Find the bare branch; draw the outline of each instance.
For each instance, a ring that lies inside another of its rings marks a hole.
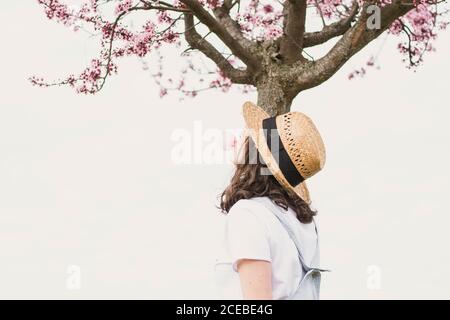
[[[258,65],[258,60],[232,36],[222,24],[203,7],[203,5],[196,0],[179,0],[186,5],[199,20],[201,22],[208,27],[210,31],[217,35],[231,51],[234,55],[240,59],[246,64],[248,68],[252,69],[256,69]]]
[[[213,8],[213,12],[218,21],[220,22],[227,31],[241,46],[249,51],[256,46],[256,43],[244,37],[240,28],[237,22],[230,17],[229,12],[231,5],[226,3],[225,1],[222,7]]]
[[[234,4],[233,5],[233,0],[224,0],[223,3],[222,8],[224,8],[225,9],[227,13],[229,13]]]
[[[349,29],[357,14],[359,9],[359,4],[355,1],[353,4],[348,16],[323,28],[321,31],[305,33],[304,38],[304,42],[303,44],[304,48],[315,46],[326,42],[331,39],[342,35]]]
[[[191,47],[200,51],[213,61],[220,69],[226,77],[230,78],[232,82],[239,84],[253,84],[253,80],[248,71],[234,68],[228,60],[210,43],[197,32],[195,28],[194,20],[194,16],[189,13],[184,13],[185,25],[185,38],[188,43]]]
[[[283,15],[284,13],[284,33],[280,43],[280,54],[283,61],[289,64],[300,60],[302,57],[301,53],[303,48],[303,42],[305,29],[307,2],[306,0],[287,0],[284,4]]]
[[[298,66],[298,77],[297,82],[300,91],[317,86],[330,78],[334,74],[355,54],[369,43],[380,35],[398,18],[416,7],[411,4],[410,0],[395,0],[391,3],[381,8],[381,29],[371,29],[367,28],[367,21],[368,17],[366,8],[371,4],[366,1],[361,15],[353,27],[347,30],[341,39],[336,44],[325,56],[318,60],[309,64],[302,66]]]
[[[323,12],[321,8],[318,0],[314,0],[314,4],[316,8],[319,13],[319,15],[321,19],[323,27],[327,26],[326,25],[325,19],[323,13]]]
[[[164,1],[158,2],[161,4],[159,5],[155,5],[145,0],[140,0],[145,6],[144,8],[148,9],[152,9],[164,11],[186,12],[190,12],[189,11],[188,9],[174,7],[173,5],[163,2]]]

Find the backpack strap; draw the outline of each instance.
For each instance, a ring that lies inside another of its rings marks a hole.
[[[297,250],[299,259],[303,270],[305,273],[312,269],[305,261],[302,253],[300,244],[294,232],[291,227],[286,221],[286,217],[278,210],[273,210],[273,212],[278,220],[279,220],[281,224],[287,232],[289,236],[293,242]],[[317,228],[316,230],[316,235],[317,233]]]
[[[276,204],[271,200],[267,198],[255,198],[254,200],[261,203],[265,207],[271,211],[279,221],[283,227],[286,231],[293,242],[297,250],[298,256],[302,269],[305,273],[313,269],[322,272],[328,272],[331,270],[321,269],[316,265],[311,266],[307,264],[303,256],[301,247],[299,241],[291,227],[287,221],[286,214],[281,212]],[[318,261],[319,250],[319,237],[317,223],[313,218],[316,236],[316,250],[313,259],[313,264],[316,264],[314,261]],[[267,205],[267,202],[270,202],[270,206]]]

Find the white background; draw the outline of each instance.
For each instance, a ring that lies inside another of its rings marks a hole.
[[[36,1],[5,1],[0,12],[1,47],[0,63],[0,298],[215,298],[212,268],[221,222],[216,197],[226,185],[232,171],[232,165],[177,165],[172,162],[171,151],[174,145],[171,136],[175,129],[193,130],[194,122],[199,120],[205,129],[235,129],[243,126],[239,108],[246,99],[255,100],[254,94],[244,96],[236,91],[225,93],[211,91],[181,102],[176,94],[159,100],[157,87],[135,58],[121,62],[120,75],[112,78],[98,96],[81,96],[66,88],[41,89],[32,87],[26,79],[33,73],[55,78],[83,69],[95,50],[82,32],[77,34],[46,19]],[[298,96],[292,110],[303,111],[313,118],[322,134],[327,148],[326,168],[309,182],[312,196],[320,217],[323,265],[334,271],[324,277],[322,298],[450,298],[449,201],[450,155],[449,62],[450,46],[447,32],[436,42],[437,52],[425,56],[426,64],[415,73],[405,69],[395,48],[395,40],[385,42],[379,57],[381,69],[372,71],[363,79],[348,82],[346,75],[361,65],[383,45],[383,37],[353,59],[331,81]],[[68,268],[71,264],[81,268],[81,289],[67,290]],[[373,265],[381,272],[381,288],[370,290],[367,269]]]

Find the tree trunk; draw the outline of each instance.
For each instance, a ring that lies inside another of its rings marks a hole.
[[[289,97],[286,93],[281,83],[275,79],[269,79],[262,80],[257,86],[257,92],[258,96],[257,101],[258,106],[265,110],[269,115],[273,116],[281,114],[289,111],[290,109],[293,98]]]

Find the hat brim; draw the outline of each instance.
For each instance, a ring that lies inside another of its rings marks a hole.
[[[281,185],[289,190],[293,191],[296,194],[304,201],[309,204],[311,203],[309,191],[306,185],[305,181],[294,187],[287,181],[280,169],[277,162],[268,148],[262,125],[263,120],[270,117],[265,111],[251,102],[246,102],[243,106],[243,116],[247,127],[248,133],[254,142],[262,158],[270,171]]]

